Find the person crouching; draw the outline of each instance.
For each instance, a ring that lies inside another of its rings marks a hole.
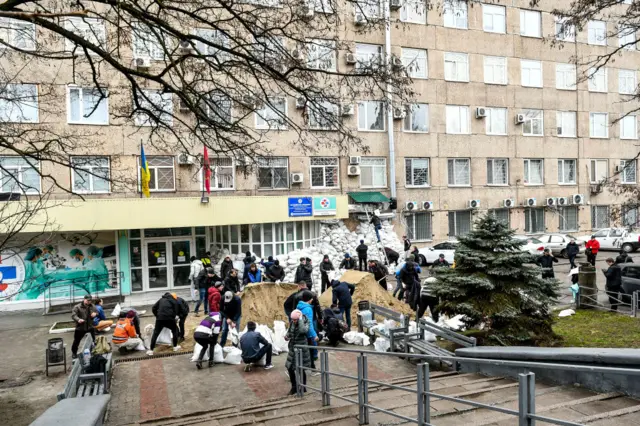
[[[209,358],[208,367],[212,367],[214,363],[214,350],[217,343],[222,323],[220,312],[209,312],[209,315],[203,319],[195,330],[194,335],[194,339],[198,344],[202,346],[196,365],[197,369],[202,369],[202,361],[208,347],[209,351]]]

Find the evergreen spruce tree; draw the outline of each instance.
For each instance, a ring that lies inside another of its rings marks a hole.
[[[455,269],[439,268],[436,275],[438,280],[433,286],[434,292],[440,298],[439,311],[450,316],[461,314],[468,329],[481,329],[478,335],[487,345],[532,345],[547,344],[559,338],[552,331],[552,319],[551,306],[558,295],[558,282],[554,279],[542,279],[539,267],[532,265],[536,259],[527,252],[520,251],[524,241],[513,238],[514,232],[492,216],[487,216],[476,221],[474,230],[460,238],[455,255]]]

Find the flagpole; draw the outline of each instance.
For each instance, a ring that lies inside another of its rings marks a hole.
[[[143,198],[142,183],[142,175],[141,173],[142,159],[140,156],[140,160],[136,163],[138,163],[138,173],[140,176],[140,196],[141,200]],[[139,151],[141,154],[142,150],[142,137],[140,141],[140,146]]]

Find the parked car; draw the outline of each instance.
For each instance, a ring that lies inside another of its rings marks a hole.
[[[631,296],[635,291],[640,290],[640,264],[628,263],[617,265],[621,268],[622,282],[622,293],[621,300],[627,303],[631,303]]]
[[[525,244],[522,245],[521,249],[533,255],[541,255],[546,247],[543,242],[537,238],[531,236],[523,235],[514,235],[514,238],[525,241]]]
[[[451,264],[453,264],[454,260],[455,250],[459,242],[457,241],[448,241],[439,243],[431,247],[419,248],[420,258],[420,262],[419,262],[421,266],[426,266],[433,263],[438,259],[440,254],[445,254],[445,260]]]
[[[621,249],[628,253],[634,252],[640,248],[640,234],[630,232],[623,228],[606,228],[595,232],[593,234],[600,245],[600,250],[615,250],[617,251]],[[580,241],[590,241],[591,235],[578,237]]]
[[[563,257],[564,258],[568,258],[566,251],[566,246],[572,239],[575,240],[579,247],[579,254],[584,254],[585,250],[585,242],[580,240],[572,235],[564,234],[557,234],[543,234],[536,237],[545,245],[545,246],[551,250],[554,255]]]

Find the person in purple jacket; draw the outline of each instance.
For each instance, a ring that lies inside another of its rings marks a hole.
[[[214,348],[217,343],[222,323],[222,319],[219,312],[210,312],[209,315],[202,320],[194,332],[194,339],[198,344],[202,346],[196,366],[198,370],[202,368],[202,361],[208,347],[209,349],[209,359],[208,366],[212,367],[214,363]]]

